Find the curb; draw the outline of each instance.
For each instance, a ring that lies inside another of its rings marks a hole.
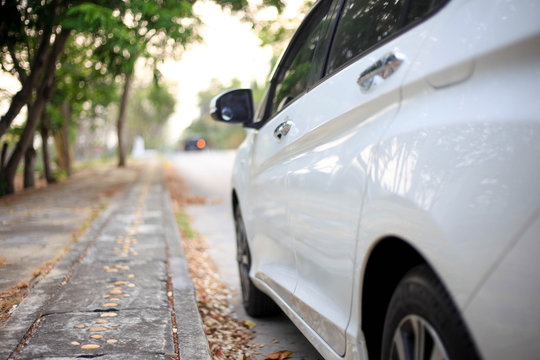
[[[169,192],[165,184],[163,184],[163,197],[164,223],[165,236],[169,250],[170,269],[172,280],[175,316],[178,329],[177,336],[179,345],[180,359],[211,360],[208,342],[203,327],[197,304],[195,289],[189,274],[183,250],[181,246],[181,240],[172,209]]]

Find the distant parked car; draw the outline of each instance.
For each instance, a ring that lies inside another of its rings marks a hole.
[[[299,28],[275,70],[260,107],[255,113],[250,89],[232,90],[213,99],[211,106],[215,120],[242,124],[249,129],[246,140],[238,149],[231,192],[237,236],[237,256],[245,310],[255,317],[272,312],[276,302],[326,359],[414,359],[536,359],[540,358],[540,69],[540,2],[531,0],[323,0],[316,3]]]
[[[202,137],[195,137],[187,139],[184,143],[184,150],[187,151],[194,151],[201,150],[205,149],[207,145],[206,140]]]

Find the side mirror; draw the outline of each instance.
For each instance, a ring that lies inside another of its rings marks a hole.
[[[214,120],[232,123],[236,123],[249,124],[253,122],[254,113],[254,109],[252,93],[250,89],[237,89],[225,92],[212,99],[210,105],[210,115]]]

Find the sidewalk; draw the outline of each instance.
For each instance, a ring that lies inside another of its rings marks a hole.
[[[74,359],[78,357],[108,359],[210,359],[207,342],[198,313],[193,286],[188,273],[161,166],[156,160],[148,160],[145,168],[108,207],[62,258],[48,275],[33,288],[6,323],[0,325],[0,359]],[[52,191],[49,196],[56,196]]]

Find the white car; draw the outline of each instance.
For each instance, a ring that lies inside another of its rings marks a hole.
[[[540,0],[321,0],[307,15],[275,70],[262,103],[255,114],[250,89],[232,90],[213,99],[211,112],[216,120],[243,124],[248,129],[246,140],[237,151],[232,192],[237,233],[238,260],[246,312],[256,317],[272,311],[277,303],[326,359],[540,359]]]

